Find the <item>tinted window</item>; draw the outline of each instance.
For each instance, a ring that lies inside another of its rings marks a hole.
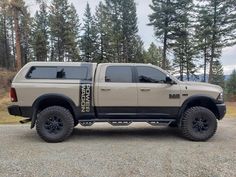
[[[88,72],[88,68],[86,67],[44,67],[41,66],[37,67],[31,67],[31,68],[26,77],[30,79],[74,79],[85,80],[87,77]]]
[[[27,78],[32,79],[56,79],[57,73],[57,67],[31,67],[31,68],[27,75]]]
[[[166,77],[166,75],[160,71],[154,68],[148,67],[137,67],[138,77],[139,82],[144,83],[165,83]]]
[[[131,83],[132,81],[132,72],[131,67],[123,66],[111,66],[107,68],[105,77],[105,81],[108,82],[112,82],[127,83]]]
[[[57,76],[57,78],[62,79],[74,79],[85,80],[87,77],[88,70],[87,67],[58,67]]]

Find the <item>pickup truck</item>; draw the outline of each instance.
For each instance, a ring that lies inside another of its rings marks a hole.
[[[195,141],[205,141],[212,137],[215,133],[217,128],[217,120],[221,120],[224,116],[226,111],[226,107],[224,103],[223,91],[220,86],[205,83],[189,82],[183,82],[178,80],[167,72],[156,66],[149,64],[115,63],[104,63],[100,64],[94,63],[60,62],[30,62],[23,67],[14,78],[10,91],[12,105],[8,107],[9,114],[26,118],[21,121],[21,123],[31,122],[31,129],[36,126],[36,130],[39,136],[47,142],[61,142],[68,138],[76,125],[89,126],[96,122],[107,122],[115,126],[126,126],[134,122],[146,122],[153,126],[160,125],[164,125],[172,127],[178,127],[182,133],[187,139]]]

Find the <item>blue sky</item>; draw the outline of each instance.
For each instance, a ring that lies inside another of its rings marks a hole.
[[[139,28],[139,34],[144,42],[145,48],[147,48],[151,42],[155,42],[157,45],[159,44],[154,35],[154,32],[152,27],[147,25],[149,22],[148,16],[151,12],[151,9],[149,8],[149,4],[151,4],[152,0],[135,0],[137,5],[138,24]],[[223,49],[223,53],[221,59],[223,65],[225,74],[230,74],[233,69],[236,69],[236,46],[232,46],[234,47],[230,47]],[[89,3],[93,12],[95,11],[95,8],[99,2],[99,0],[69,0],[69,2],[73,3],[75,6],[79,15],[80,19],[82,20],[87,1]],[[33,14],[37,8],[36,3],[35,5],[35,0],[25,0],[32,12]]]

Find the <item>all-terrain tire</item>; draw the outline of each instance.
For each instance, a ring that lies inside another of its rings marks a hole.
[[[67,139],[71,134],[73,130],[74,126],[74,120],[72,115],[69,110],[63,107],[59,106],[54,106],[46,108],[45,109],[41,111],[36,122],[36,129],[38,134],[41,138],[47,142],[54,143],[61,142]]]
[[[208,109],[203,107],[197,106],[198,107],[193,107],[188,109],[184,114],[181,121],[181,127],[182,135],[186,138],[190,140],[197,141],[205,141],[211,138],[215,133],[217,129],[217,122],[216,117],[213,112],[212,112]]]

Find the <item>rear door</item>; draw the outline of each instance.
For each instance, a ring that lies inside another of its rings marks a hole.
[[[96,83],[95,82],[96,88],[96,93],[95,91],[97,97],[96,102],[96,107],[97,113],[99,118],[117,118],[124,119],[128,118],[135,117],[136,113],[137,101],[137,83],[134,82],[133,65],[125,65],[103,64],[98,72],[99,76]]]

